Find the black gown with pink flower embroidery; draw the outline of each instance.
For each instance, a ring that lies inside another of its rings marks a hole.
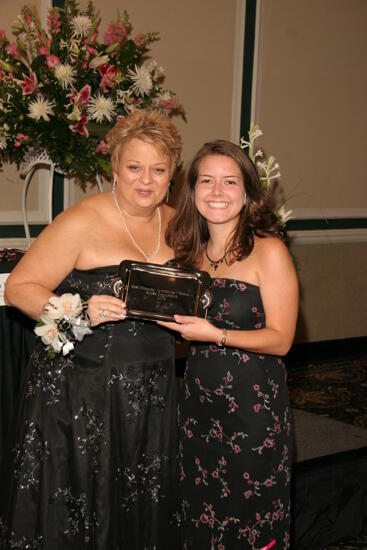
[[[203,343],[197,343],[191,346],[180,403],[180,450],[182,545],[184,549],[219,550],[251,549],[256,550],[273,548],[277,550],[289,548],[291,449],[292,438],[291,419],[284,362],[278,357],[253,353],[239,349]],[[265,327],[265,317],[259,287],[231,279],[217,279],[212,280],[212,289],[215,299],[209,318],[216,326],[231,329],[257,330]]]

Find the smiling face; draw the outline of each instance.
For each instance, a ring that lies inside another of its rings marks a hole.
[[[240,169],[236,162],[230,157],[223,155],[208,155],[202,159],[199,165],[198,174],[195,187],[195,205],[201,215],[206,219],[208,223],[236,225],[242,209],[246,201],[246,193],[242,174]]]
[[[114,178],[116,182],[116,191],[121,205],[125,210],[129,210],[133,213],[142,209],[152,209],[159,205],[165,198],[170,182],[170,157],[158,149],[153,145],[137,138],[133,138],[128,143],[123,146],[120,156],[119,168],[119,172],[114,174]]]

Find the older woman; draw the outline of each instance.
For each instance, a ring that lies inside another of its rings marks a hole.
[[[50,549],[85,548],[117,550],[170,549],[177,547],[173,523],[176,437],[175,424],[174,341],[165,330],[153,323],[125,319],[125,304],[112,294],[111,283],[123,258],[163,264],[173,258],[172,250],[165,244],[164,235],[173,211],[165,202],[172,174],[179,157],[181,144],[177,131],[168,118],[156,112],[136,111],[124,119],[119,120],[108,136],[113,172],[113,191],[88,198],[61,214],[42,233],[10,276],[6,286],[6,301],[36,319],[55,302],[55,296],[66,293],[79,294],[85,300],[93,334],[76,343],[73,351],[50,355],[41,343],[35,351],[26,372],[14,434],[0,480],[0,548],[39,548]]]
[[[222,140],[204,144],[196,155],[191,165],[178,209],[168,232],[168,241],[175,249],[177,260],[181,265],[193,265],[206,270],[212,275],[212,289],[215,301],[208,320],[195,317],[175,316],[177,323],[160,323],[181,333],[184,338],[192,341],[180,404],[182,513],[183,523],[183,548],[222,550],[249,549],[255,550],[288,549],[290,517],[289,505],[292,437],[290,408],[288,398],[285,367],[281,359],[292,343],[297,318],[298,300],[297,278],[289,252],[282,241],[283,231],[271,198],[263,188],[254,165],[238,145]]]

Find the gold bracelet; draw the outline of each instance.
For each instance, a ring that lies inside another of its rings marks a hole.
[[[222,336],[220,340],[216,342],[216,345],[220,347],[223,347],[225,345],[227,337],[227,330],[225,329],[223,329]]]

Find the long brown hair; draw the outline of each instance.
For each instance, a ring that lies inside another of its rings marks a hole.
[[[173,248],[177,262],[182,266],[194,266],[199,267],[201,262],[203,246],[209,239],[209,233],[207,223],[198,211],[195,205],[195,190],[200,164],[204,157],[211,155],[222,155],[233,159],[241,170],[246,194],[246,203],[242,209],[237,225],[232,233],[229,245],[230,252],[227,257],[229,265],[246,257],[251,253],[254,245],[254,237],[277,236],[286,241],[286,236],[284,226],[276,213],[275,204],[275,189],[266,190],[260,180],[256,167],[249,157],[239,146],[225,140],[217,140],[203,145],[194,158],[188,171],[187,177],[180,192],[177,210],[167,229],[166,236],[167,244]]]

